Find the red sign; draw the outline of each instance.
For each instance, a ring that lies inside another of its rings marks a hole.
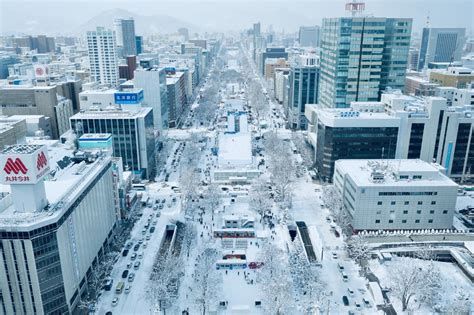
[[[44,152],[40,152],[37,157],[37,169],[38,171],[45,167],[47,164],[47,160],[45,155]]]
[[[7,174],[11,174],[13,172],[14,174],[18,174],[20,172],[24,174],[25,174],[29,171],[28,170],[21,160],[18,158],[17,157],[14,161],[10,158],[8,158],[3,169]]]

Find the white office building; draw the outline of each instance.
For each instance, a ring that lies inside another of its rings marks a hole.
[[[116,40],[114,31],[101,27],[97,27],[96,31],[87,31],[87,39],[88,51],[90,66],[90,75],[92,80],[104,84],[108,84],[114,87],[117,85],[119,76],[118,73],[118,63],[116,53]]]
[[[81,294],[85,289],[92,268],[99,261],[106,251],[116,225],[118,209],[115,199],[118,194],[110,156],[97,156],[93,159],[78,160],[71,156],[55,160],[56,152],[49,152],[52,148],[40,145],[14,145],[6,148],[0,154],[1,173],[0,198],[0,287],[1,296],[0,314],[71,314],[79,302]]]
[[[335,167],[334,183],[342,199],[346,211],[350,218],[351,226],[354,231],[371,230],[394,230],[445,229],[452,228],[457,196],[458,185],[451,180],[444,174],[444,169],[440,166],[415,159],[413,160],[337,160]]]

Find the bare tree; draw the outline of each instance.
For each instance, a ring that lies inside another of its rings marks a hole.
[[[275,314],[279,315],[291,312],[294,306],[294,300],[292,292],[292,280],[288,270],[289,268],[288,261],[284,259],[285,256],[282,251],[271,243],[267,241],[263,243],[260,255],[260,259],[264,264],[259,270],[257,276],[257,281],[260,285],[262,289],[263,307],[267,314]]]
[[[271,198],[269,193],[268,186],[262,178],[256,178],[252,184],[249,195],[249,204],[251,208],[261,216],[261,221],[266,215],[270,215],[273,207],[273,202]]]
[[[433,264],[417,259],[404,257],[400,257],[393,263],[390,278],[390,285],[392,294],[400,300],[402,304],[402,311],[406,311],[414,297],[417,296],[420,302],[424,302],[431,303],[431,299],[437,297],[436,291],[440,292],[441,279],[438,271]]]
[[[220,258],[220,253],[215,248],[207,247],[197,257],[195,270],[193,275],[194,281],[193,293],[195,301],[200,307],[203,315],[205,315],[210,306],[216,303],[222,291],[221,287],[223,281],[221,273],[216,270],[215,263]]]
[[[207,188],[204,193],[204,201],[206,205],[206,206],[211,212],[212,220],[214,217],[214,213],[215,211],[218,207],[221,201],[221,189],[220,189],[218,184],[214,183],[211,183]]]
[[[197,231],[195,223],[192,221],[187,221],[185,225],[184,233],[183,238],[183,244],[187,258],[189,258],[190,253],[191,249],[196,242],[197,238]]]
[[[184,274],[183,265],[184,267],[183,260],[178,256],[165,254],[157,257],[150,278],[150,284],[148,288],[148,297],[151,301],[152,312],[155,313],[163,312],[163,314],[166,314],[166,310],[172,306],[177,298],[180,280]]]
[[[472,306],[473,292],[467,292],[463,289],[457,289],[453,299],[447,302],[447,305],[438,307],[438,312],[443,314],[462,315],[467,315],[472,314],[471,311]]]
[[[327,185],[323,186],[322,195],[322,200],[332,216],[333,216],[334,220],[339,226],[344,234],[349,235],[352,230],[350,226],[351,221],[349,215],[345,209],[343,203],[342,198],[337,188],[333,185]]]

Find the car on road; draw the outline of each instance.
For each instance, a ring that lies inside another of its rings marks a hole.
[[[349,295],[350,296],[354,296],[354,292],[355,294],[354,290],[353,290],[350,288],[348,288],[347,291]]]
[[[356,301],[355,300],[354,306],[355,304],[355,308],[358,310],[361,310],[361,303],[360,303]]]
[[[125,292],[126,294],[130,293],[132,287],[133,286],[129,285],[127,287],[126,285]]]
[[[141,230],[142,235],[145,235],[147,231],[145,227],[143,230],[142,228],[142,232]]]
[[[347,296],[343,296],[342,299],[344,306],[349,306],[349,300]]]
[[[348,281],[348,277],[346,273],[344,271],[341,273],[342,279],[345,283],[346,282]]]
[[[366,307],[370,307],[370,301],[368,299],[364,298],[363,299],[363,303]]]
[[[126,250],[130,250],[132,248],[133,244],[134,243],[130,242],[126,244],[125,248]]]
[[[138,261],[136,261],[134,265],[134,269],[137,270],[138,270],[140,266],[140,262]]]
[[[128,277],[129,271],[130,270],[124,270],[122,274],[122,278],[124,278],[124,279]]]
[[[142,238],[140,239],[139,239],[138,243],[139,245],[143,243],[144,241],[144,239]]]
[[[112,300],[112,306],[117,306],[119,301],[119,299],[120,298],[116,297]]]
[[[345,268],[344,267],[341,263],[338,263],[338,268],[340,272],[343,272]]]
[[[107,279],[104,284],[103,289],[104,287],[105,291],[110,291],[112,287],[113,283],[113,279]]]
[[[140,244],[136,244],[134,247],[134,251],[138,251],[138,250],[140,246]]]
[[[143,259],[143,255],[144,255],[142,251],[138,256],[138,259]]]
[[[153,225],[150,229],[150,233],[154,233],[155,229],[155,228]]]
[[[134,252],[131,256],[131,259],[132,261],[136,259],[137,258],[137,254],[135,253]]]
[[[134,273],[130,273],[128,277],[128,282],[133,282],[135,277],[135,274]]]
[[[126,268],[129,269],[131,268],[132,264],[133,263],[127,263]]]
[[[147,243],[145,243],[147,242],[143,243],[142,247],[145,248],[147,248]]]
[[[128,255],[129,251],[130,250],[126,249],[122,252],[122,256],[125,257]]]
[[[149,234],[148,234],[145,239],[148,241],[151,239],[151,235]]]
[[[335,252],[332,253],[332,258],[335,259],[339,258],[338,257],[337,253]]]

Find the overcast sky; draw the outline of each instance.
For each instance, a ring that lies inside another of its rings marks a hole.
[[[271,24],[275,30],[296,31],[299,25],[319,25],[323,17],[345,16],[344,6],[345,0],[313,0],[309,1],[273,0],[227,0],[211,1],[189,0],[168,1],[152,0],[123,1],[109,0],[28,0],[0,0],[0,33],[25,33],[74,34],[92,18],[99,16],[105,11],[116,9],[126,10],[138,18],[142,16],[156,16],[167,23],[172,23],[160,17],[166,16],[173,17],[177,26],[182,22],[192,26],[196,24],[196,30],[237,30],[250,27],[253,22],[261,21],[263,31]],[[430,15],[431,25],[435,27],[466,27],[470,34],[474,29],[474,0],[366,0],[366,13],[376,16],[399,17],[410,17],[414,19],[414,32],[419,31],[426,23],[427,16]]]

